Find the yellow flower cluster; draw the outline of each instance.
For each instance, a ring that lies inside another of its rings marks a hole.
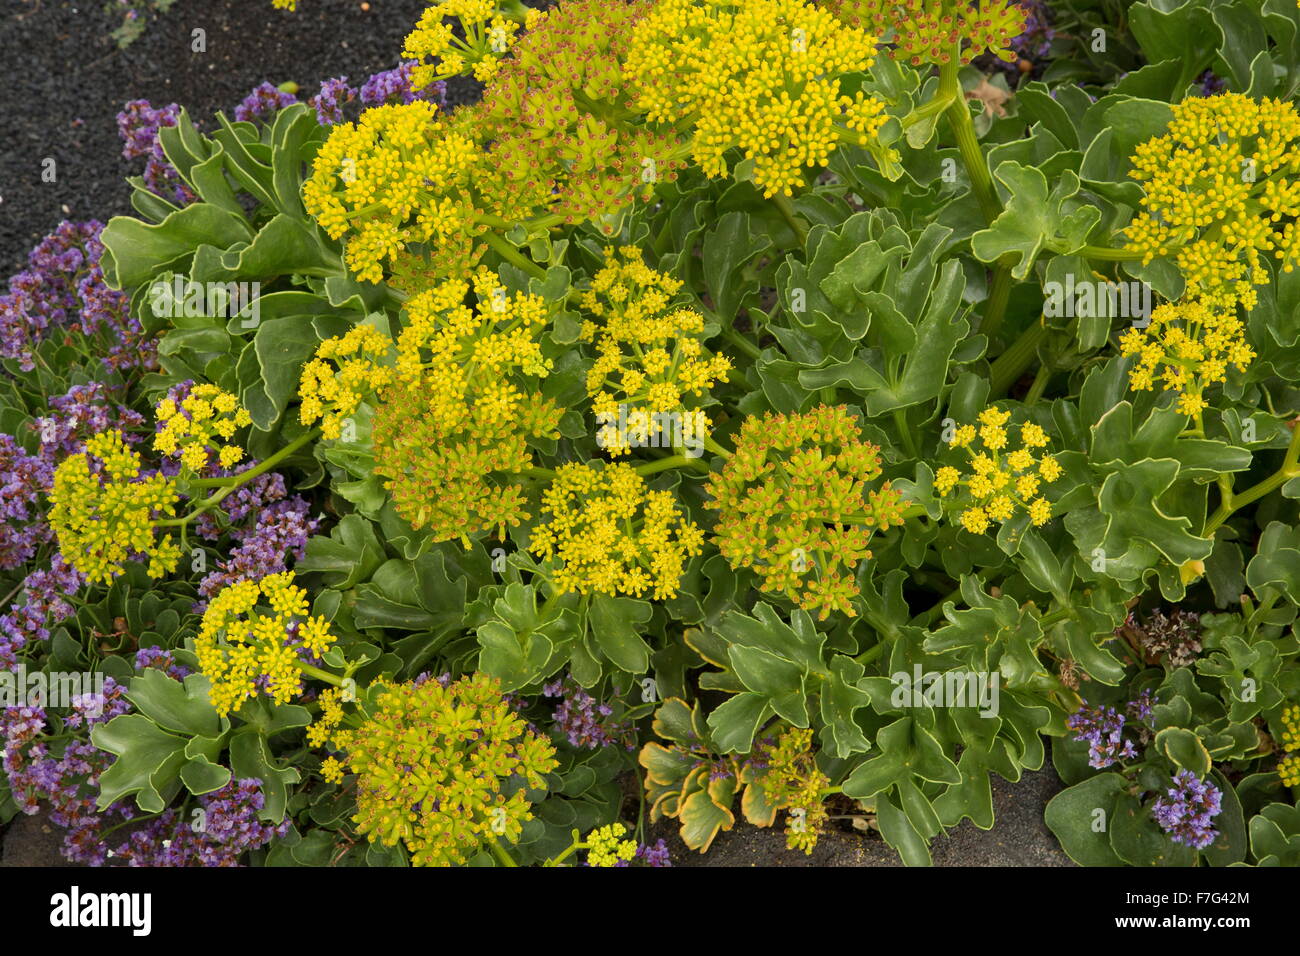
[[[1046,448],[1050,440],[1041,426],[1025,422],[1020,429],[1020,447],[1010,452],[1007,424],[1011,413],[991,406],[979,414],[979,427],[968,424],[956,428],[949,444],[966,451],[971,469],[965,474],[950,466],[941,467],[936,474],[935,486],[941,497],[946,497],[960,486],[965,489],[966,507],[959,518],[965,530],[981,535],[994,523],[1006,522],[1019,509],[1025,511],[1035,526],[1041,526],[1051,519],[1051,505],[1041,494],[1042,486],[1058,479],[1064,471],[1054,457],[1042,451],[1036,459],[1034,450]]]
[[[543,297],[526,293],[510,293],[490,270],[480,268],[472,278],[475,306],[465,304],[471,285],[461,280],[449,280],[410,299],[406,304],[407,323],[397,339],[396,377],[408,388],[420,381],[432,391],[422,392],[436,426],[449,432],[467,419],[472,404],[485,421],[504,423],[523,417],[534,400],[508,378],[514,372],[533,378],[547,377],[553,362],[542,355],[540,337],[552,318],[553,309]]]
[[[591,831],[588,835],[586,841],[588,848],[588,864],[593,867],[616,867],[620,862],[627,863],[636,858],[637,841],[624,839],[629,830],[621,823],[613,823]]]
[[[224,716],[239,708],[243,701],[263,692],[279,703],[287,703],[301,692],[303,665],[319,659],[336,641],[324,616],[310,616],[307,591],[293,584],[294,574],[286,571],[254,580],[238,580],[219,591],[206,608],[193,646],[200,668],[211,684],[210,699],[217,712]]]
[[[917,67],[924,63],[940,65],[956,60],[964,65],[987,51],[1010,63],[1017,59],[1009,44],[1025,31],[1026,9],[1016,0],[898,0],[889,3],[877,0],[830,0],[825,5],[845,23],[877,36],[892,33],[890,54]]]
[[[1221,308],[1201,302],[1184,302],[1176,304],[1164,304],[1154,309],[1146,328],[1130,328],[1120,339],[1121,355],[1138,357],[1137,365],[1130,371],[1130,386],[1137,391],[1152,390],[1157,379],[1165,389],[1179,392],[1178,411],[1197,419],[1207,405],[1203,393],[1211,384],[1225,382],[1229,365],[1244,372],[1256,354],[1245,341],[1245,327],[1234,308]]]
[[[570,463],[562,466],[543,496],[544,522],[532,530],[529,550],[545,559],[556,557],[561,563],[552,580],[559,592],[642,595],[649,591],[659,600],[675,597],[686,560],[702,552],[703,535],[699,528],[683,516],[670,492],[651,490],[631,466],[619,463],[599,469],[584,464]]]
[[[408,323],[398,338],[394,386],[385,390],[374,420],[375,473],[384,476],[398,513],[416,528],[429,530],[437,541],[460,539],[468,548],[472,533],[495,527],[500,535],[529,517],[521,487],[510,479],[534,466],[529,441],[556,437],[562,410],[528,385],[549,373],[552,363],[541,352],[540,337],[553,313],[547,301],[530,294],[508,294],[493,274],[482,269],[473,279],[476,307],[464,304],[470,285],[458,280],[448,281],[407,301]]]
[[[804,414],[748,417],[735,441],[735,450],[720,474],[713,475],[706,489],[713,499],[705,505],[720,512],[712,539],[732,568],[750,567],[761,577],[761,590],[778,593],[825,619],[834,609],[853,616],[852,599],[860,592],[854,572],[860,562],[872,557],[868,545],[873,534],[903,524],[900,494],[885,481],[878,490],[869,486],[882,475],[878,447],[862,440],[860,424],[844,408],[821,405]]]
[[[272,4],[275,9],[282,9],[292,12],[296,12],[298,0],[272,0]]]
[[[824,803],[824,792],[830,785],[830,779],[816,765],[812,749],[813,730],[792,728],[781,735],[775,745],[765,751],[766,771],[759,781],[767,799],[773,806],[787,810],[786,835],[788,848],[802,850],[807,854],[812,854],[828,816]]]
[[[334,440],[340,438],[345,420],[354,414],[365,399],[378,392],[393,380],[392,368],[385,362],[391,350],[391,340],[373,326],[359,325],[343,335],[322,342],[312,359],[303,365],[298,393],[301,401],[299,417],[302,425],[310,425],[320,419],[323,438]]]
[[[480,169],[482,154],[472,135],[439,119],[437,107],[423,100],[403,105],[386,105],[365,111],[358,122],[336,124],[313,160],[313,173],[304,186],[304,201],[308,211],[332,239],[346,238],[345,255],[348,266],[361,280],[377,283],[384,279],[385,263],[390,269],[421,274],[429,269],[449,275],[472,267],[479,253],[471,237],[479,230],[470,190],[471,179]]]
[[[1144,264],[1156,257],[1173,256],[1185,280],[1187,297],[1227,309],[1239,303],[1251,309],[1257,300],[1256,287],[1270,282],[1264,260],[1271,254],[1289,273],[1300,253],[1300,114],[1292,103],[1272,99],[1254,100],[1237,93],[1225,93],[1210,97],[1193,97],[1173,106],[1174,117],[1166,133],[1137,146],[1130,175],[1144,184],[1143,210],[1126,229],[1127,248],[1142,253]]]
[[[568,225],[595,220],[608,235],[619,226],[607,221],[634,198],[650,199],[657,184],[675,179],[687,156],[679,135],[647,125],[631,107],[629,87],[623,81],[623,63],[635,24],[650,6],[649,0],[568,0],[543,14],[505,59],[476,106],[460,108],[486,152],[495,175],[476,180],[481,202],[494,213],[512,221],[543,213],[562,218]]]
[[[234,395],[210,384],[197,384],[178,402],[172,397],[165,398],[155,407],[155,417],[160,427],[154,437],[154,449],[164,455],[179,459],[183,466],[196,473],[201,471],[211,463],[213,452],[220,467],[230,469],[244,459],[244,448],[229,441],[237,429],[251,424],[251,416]]]
[[[754,180],[766,193],[792,195],[807,167],[824,165],[841,141],[868,147],[887,119],[881,102],[860,92],[849,95],[841,89],[840,76],[867,70],[871,65],[877,39],[863,30],[846,26],[827,11],[800,0],[659,0],[636,27],[625,65],[625,79],[637,90],[636,103],[651,119],[694,128],[693,157],[709,177],[727,174],[726,154],[735,147],[754,162]]]
[[[703,348],[704,317],[689,308],[670,308],[669,303],[682,283],[645,265],[639,247],[624,246],[617,257],[612,247],[605,249],[606,264],[592,279],[590,290],[582,294],[581,306],[599,321],[586,320],[582,327],[582,339],[596,344],[597,356],[588,373],[587,387],[600,428],[597,443],[614,457],[625,453],[632,447],[679,445],[687,430],[701,442],[710,422],[699,408],[687,413],[683,399],[686,394],[700,396],[717,381],[726,379],[732,365],[726,355],[708,355]]]
[[[178,498],[174,482],[159,472],[141,479],[141,457],[126,445],[122,433],[116,430],[97,434],[87,441],[83,451],[65,458],[54,471],[48,519],[58,539],[60,551],[66,560],[92,583],[108,583],[123,571],[123,562],[148,557],[148,574],[156,579],[175,570],[182,551],[171,535],[156,536],[156,523],[160,515],[173,515]]]
[[[511,786],[506,797],[506,783],[523,782],[533,789],[544,789],[543,775],[558,766],[550,740],[535,734],[503,698],[496,680],[477,673],[444,686],[438,679],[404,684],[382,690],[376,711],[366,716],[358,729],[334,733],[334,743],[347,752],[345,763],[357,776],[357,812],[353,819],[370,841],[392,847],[402,840],[416,866],[446,866],[462,864],[491,843],[515,842],[532,812],[524,787]]]
[[[1279,741],[1285,754],[1279,762],[1278,771],[1284,786],[1300,789],[1300,705],[1291,704],[1284,708],[1281,718],[1284,730]]]
[[[412,87],[418,91],[432,82],[470,73],[481,82],[486,82],[496,75],[502,58],[515,44],[520,27],[519,22],[500,15],[498,0],[440,0],[425,9],[415,28],[406,38],[403,56],[417,62],[412,74]],[[526,26],[530,29],[541,16],[541,11],[529,10],[526,16]],[[459,22],[459,32],[448,22],[452,18]]]

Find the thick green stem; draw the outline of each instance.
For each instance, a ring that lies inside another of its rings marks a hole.
[[[226,488],[233,489],[272,469],[299,449],[319,436],[319,430],[310,430],[292,441],[278,452],[260,462],[257,466],[233,476],[221,478],[197,479],[189,482],[190,487],[199,488]]]
[[[1038,369],[1033,382],[1024,399],[1025,404],[1030,405],[1035,404],[1042,396],[1052,376],[1052,369],[1050,365],[1044,363]]]
[[[679,454],[660,459],[637,466],[635,470],[639,476],[644,477],[677,468],[689,468],[707,472],[709,469],[707,463],[700,458]]]
[[[1000,262],[995,268],[989,286],[989,291],[984,306],[984,313],[978,329],[980,333],[991,337],[1000,330],[1009,300],[1013,282],[1010,266]]]
[[[1292,437],[1282,464],[1274,474],[1238,494],[1226,494],[1215,513],[1208,520],[1202,533],[1202,537],[1213,538],[1218,528],[1236,511],[1279,488],[1292,478],[1300,477],[1300,425],[1293,428]]]
[[[944,112],[953,133],[959,151],[971,182],[973,191],[987,222],[992,223],[1002,211],[987,163],[976,136],[968,104],[958,76],[959,63],[956,55],[951,55],[948,63],[941,67],[937,98],[947,97],[950,101]]]
[[[517,867],[518,865],[509,855],[495,838],[491,837],[489,845],[494,855],[503,867]]]
[[[338,687],[343,686],[344,679],[332,673],[307,663],[299,663],[298,667],[305,675],[332,685]]]
[[[721,330],[722,337],[730,344],[734,346],[753,361],[761,356],[760,348],[731,327],[724,325]]]
[[[1005,351],[992,363],[990,374],[990,397],[994,399],[1002,397],[1036,359],[1038,346],[1048,333],[1046,327],[1041,320],[1034,323]]]
[[[770,197],[773,203],[787,224],[795,234],[800,249],[806,247],[808,232],[807,227],[797,216],[789,198],[779,192]]]
[[[545,279],[546,273],[544,269],[524,256],[513,246],[501,236],[493,230],[489,230],[481,235],[485,242],[504,259],[535,278]]]
[[[1085,258],[1100,261],[1120,262],[1127,261],[1139,261],[1144,257],[1144,253],[1130,250],[1086,245],[1076,252]]]

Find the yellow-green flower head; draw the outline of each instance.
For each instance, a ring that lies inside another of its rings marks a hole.
[[[345,420],[355,414],[363,401],[379,392],[393,380],[394,374],[390,360],[393,344],[390,338],[372,326],[358,325],[345,334],[322,342],[312,359],[303,365],[299,383],[300,423],[310,425],[320,420],[323,438],[334,440],[340,438]]]
[[[830,785],[830,780],[816,765],[812,748],[813,730],[792,728],[781,734],[774,746],[765,749],[763,759],[768,768],[759,782],[769,804],[788,811],[786,826],[787,847],[811,854],[829,816],[825,808],[823,793]]]
[[[148,559],[148,575],[157,579],[175,570],[182,550],[170,534],[158,534],[156,524],[161,517],[173,515],[179,498],[173,481],[160,473],[142,477],[142,458],[126,444],[120,430],[99,433],[86,442],[84,450],[63,460],[55,470],[48,517],[66,561],[93,583],[108,583],[123,571],[124,561]]]
[[[376,710],[344,738],[347,767],[357,775],[357,813],[353,819],[370,841],[392,847],[402,840],[416,866],[446,866],[462,864],[493,842],[517,842],[523,824],[533,816],[524,788],[512,785],[506,797],[507,784],[525,783],[533,789],[544,789],[543,775],[558,766],[550,741],[529,730],[525,721],[503,699],[497,681],[477,673],[444,686],[437,680],[403,684],[382,691]]]
[[[417,61],[412,74],[412,88],[418,90],[437,80],[469,74],[481,82],[487,82],[497,73],[501,60],[517,42],[521,24],[501,14],[498,0],[438,0],[424,11],[414,30],[406,38],[402,56]],[[530,30],[540,16],[540,11],[529,10],[526,19],[526,25]],[[454,28],[450,20],[456,20],[460,30]]]
[[[636,858],[637,841],[625,839],[628,832],[626,826],[621,823],[613,823],[591,831],[585,841],[588,847],[587,861],[590,866],[612,868],[629,862]]]
[[[398,513],[416,528],[429,531],[437,541],[459,540],[469,548],[471,535],[491,528],[504,537],[505,529],[529,518],[525,497],[515,477],[533,467],[531,440],[556,437],[563,409],[538,393],[537,380],[549,374],[552,362],[541,354],[540,337],[551,317],[552,307],[537,295],[507,293],[494,275],[484,269],[474,276],[475,307],[465,303],[471,285],[458,280],[448,281],[407,301],[407,325],[398,338],[394,384],[383,390],[372,428],[377,474],[383,476]]]
[[[1153,390],[1158,381],[1164,390],[1178,393],[1178,411],[1197,418],[1206,406],[1204,392],[1210,385],[1226,381],[1229,365],[1244,372],[1256,355],[1245,339],[1246,330],[1235,309],[1212,306],[1202,302],[1183,302],[1176,304],[1164,304],[1154,309],[1146,328],[1130,328],[1120,339],[1121,354],[1138,358],[1130,374],[1130,386],[1137,391]]]
[[[562,566],[553,573],[553,585],[561,592],[624,594],[639,597],[650,592],[656,600],[675,598],[686,561],[702,552],[703,532],[683,515],[671,492],[651,490],[630,465],[620,463],[600,468],[571,462],[562,466],[542,497],[542,523],[532,530],[529,550],[544,559],[557,558]]]
[[[1018,447],[1012,451],[1010,446],[1015,430],[1007,428],[1011,412],[992,406],[979,413],[979,425],[956,425],[949,444],[963,451],[969,460],[965,471],[943,465],[936,474],[935,486],[941,497],[952,497],[951,506],[961,509],[960,520],[965,530],[981,535],[994,524],[1008,521],[1018,510],[1025,511],[1035,526],[1041,526],[1051,519],[1051,505],[1042,494],[1043,486],[1057,480],[1064,471],[1058,462],[1045,451],[1050,439],[1041,427],[1031,422],[1020,425]]]
[[[626,246],[616,255],[612,247],[605,250],[606,262],[580,300],[582,308],[594,318],[583,323],[582,339],[595,344],[598,355],[588,372],[587,388],[600,429],[597,443],[614,457],[628,452],[630,438],[638,445],[671,446],[674,435],[663,436],[664,430],[683,432],[688,428],[701,442],[710,423],[700,409],[687,410],[686,396],[701,397],[717,380],[725,381],[732,366],[728,356],[708,354],[703,347],[704,319],[696,310],[669,306],[682,283],[645,265],[638,247]],[[615,420],[627,423],[623,430]]]
[[[1271,99],[1257,101],[1237,93],[1225,93],[1210,97],[1193,97],[1173,106],[1174,117],[1166,133],[1137,146],[1130,175],[1144,184],[1143,210],[1126,229],[1129,249],[1142,253],[1144,264],[1156,257],[1173,257],[1186,281],[1186,296],[1219,308],[1253,307],[1257,299],[1256,287],[1270,282],[1265,260],[1271,255],[1289,273],[1300,256],[1300,115],[1292,103]]]
[[[296,12],[298,0],[272,0],[273,8],[286,10],[292,12]]]
[[[735,451],[720,474],[713,476],[707,488],[713,499],[705,506],[721,512],[712,539],[733,568],[750,567],[761,577],[760,589],[780,594],[825,619],[833,609],[854,616],[851,598],[859,592],[854,573],[860,561],[871,558],[868,544],[874,532],[903,524],[899,494],[886,481],[877,488],[870,487],[882,474],[878,447],[861,439],[860,426],[844,407],[819,406],[808,412],[789,416],[771,413],[746,419],[736,440]]]
[[[1292,788],[1300,788],[1300,705],[1288,704],[1281,713],[1282,732],[1277,741],[1285,753],[1280,760],[1277,769],[1283,785]]]
[[[850,95],[841,88],[840,76],[867,70],[873,62],[876,39],[865,31],[846,26],[827,11],[800,0],[659,0],[636,26],[624,69],[625,80],[636,89],[636,103],[651,120],[694,130],[692,157],[710,177],[727,175],[727,153],[735,148],[754,161],[754,181],[769,196],[778,193],[789,195],[804,181],[805,168],[824,165],[841,141],[868,147],[887,119],[882,102],[858,92]]]
[[[887,40],[886,48],[894,58],[919,66],[925,63],[941,65],[954,60],[966,64],[987,51],[1010,63],[1017,58],[1009,44],[1025,31],[1025,8],[1015,0],[894,0],[829,0],[825,5],[844,23]]]
[[[324,617],[310,615],[307,591],[293,584],[294,574],[286,571],[254,580],[241,580],[228,585],[214,596],[205,611],[193,646],[200,668],[211,684],[210,699],[216,711],[223,716],[236,711],[245,700],[263,693],[278,703],[286,703],[302,692],[302,665],[316,662],[337,641]]]
[[[210,384],[198,384],[189,389],[187,394],[175,391],[156,405],[155,416],[158,427],[154,437],[154,448],[161,454],[180,461],[189,471],[199,473],[213,463],[224,469],[232,468],[245,458],[243,446],[230,441],[236,431],[251,424],[251,416],[234,395]]]
[[[386,105],[365,111],[358,122],[336,124],[313,160],[313,173],[304,186],[305,207],[332,239],[344,239],[347,265],[361,280],[376,283],[384,279],[385,267],[422,272],[426,267],[449,275],[472,267],[480,253],[471,237],[482,229],[475,224],[476,211],[470,195],[471,180],[482,170],[483,154],[473,137],[462,128],[452,129],[438,114],[437,106],[422,100],[403,105]],[[427,254],[428,264],[411,265]]]
[[[487,85],[479,105],[467,108],[495,175],[477,182],[483,204],[510,221],[546,214],[562,217],[569,224],[610,218],[634,198],[649,199],[657,184],[674,180],[687,155],[677,134],[649,126],[631,109],[630,91],[621,74],[634,25],[651,5],[645,0],[569,0],[542,13]],[[610,233],[615,226],[602,220],[602,228]]]

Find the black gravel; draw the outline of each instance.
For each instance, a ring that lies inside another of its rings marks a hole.
[[[120,21],[102,0],[4,0],[0,23],[0,58],[9,91],[0,107],[0,281],[24,265],[27,251],[63,219],[103,219],[131,212],[125,177],[141,171],[141,162],[123,160],[114,117],[126,101],[143,97],[157,106],[176,101],[200,121],[222,108],[228,112],[259,82],[297,82],[304,98],[314,93],[321,79],[342,74],[357,82],[398,63],[403,40],[427,4],[421,0],[301,0],[297,14],[273,9],[270,0],[181,0],[151,23],[142,37],[123,50],[108,36]],[[455,103],[474,95],[471,80],[454,85],[449,98]],[[206,52],[192,51],[194,30],[206,31]],[[55,159],[55,182],[42,181],[45,158]]]

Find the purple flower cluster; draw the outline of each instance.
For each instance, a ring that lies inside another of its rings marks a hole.
[[[669,850],[664,839],[659,838],[654,845],[643,844],[638,847],[636,857],[644,865],[657,868],[672,867]]]
[[[50,539],[51,533],[40,506],[40,498],[53,484],[53,465],[45,456],[29,455],[10,435],[0,434],[0,520],[0,570],[11,570],[24,564],[34,555],[38,547]]]
[[[1209,781],[1200,781],[1190,770],[1179,770],[1173,777],[1173,786],[1154,801],[1152,809],[1154,819],[1174,841],[1200,850],[1212,844],[1218,834],[1213,825],[1213,818],[1221,812],[1221,791]]]
[[[307,542],[318,526],[318,519],[309,517],[309,503],[300,496],[288,496],[283,477],[277,473],[266,473],[241,486],[226,499],[224,506],[230,524],[229,535],[236,544],[229,556],[199,583],[199,594],[206,600],[231,583],[243,580],[253,580],[286,570],[288,557],[300,560],[305,554]],[[222,532],[215,519],[205,513],[196,525],[199,533],[210,540],[216,540]],[[256,466],[254,462],[248,462],[239,471]],[[199,604],[196,609],[201,610],[205,604]]]
[[[322,83],[319,93],[307,102],[316,112],[320,125],[333,125],[345,121],[345,107],[358,99],[363,108],[372,108],[392,103],[405,105],[420,100],[432,102],[441,107],[445,104],[445,83],[437,80],[419,91],[412,90],[411,75],[415,65],[414,61],[404,61],[396,68],[371,75],[359,89],[349,86],[346,77],[331,78]]]
[[[82,575],[64,561],[61,555],[56,554],[51,561],[50,568],[31,572],[22,583],[22,599],[0,617],[0,669],[13,670],[17,668],[18,653],[30,643],[47,641],[50,636],[49,628],[72,616],[75,609],[66,597],[77,592],[86,583]]]
[[[234,114],[237,121],[260,123],[272,119],[278,111],[297,102],[296,96],[280,90],[269,82],[263,82],[256,87],[235,107]]]
[[[8,293],[0,297],[0,358],[16,359],[24,372],[35,368],[34,351],[37,346],[55,330],[76,331],[87,337],[106,330],[111,337],[102,360],[108,368],[156,368],[156,346],[129,312],[129,295],[106,287],[100,264],[103,248],[99,238],[103,227],[98,221],[75,223],[65,221],[28,254],[28,268],[9,279]]]
[[[1227,83],[1210,69],[1206,69],[1197,79],[1198,86],[1196,91],[1198,95],[1206,97],[1214,96],[1224,92],[1227,88]]]
[[[160,128],[175,126],[179,120],[180,108],[175,102],[156,109],[146,100],[138,99],[126,103],[123,110],[117,116],[117,127],[123,143],[123,156],[128,159],[144,158],[146,162],[143,177],[145,187],[151,192],[180,207],[194,202],[198,198],[167,159],[158,136]]]
[[[263,847],[274,837],[286,835],[291,824],[288,818],[276,827],[260,821],[258,816],[266,804],[259,780],[251,778],[232,782],[216,792],[199,798],[200,808],[189,821],[181,821],[174,810],[170,810],[130,836],[126,843],[109,854],[113,859],[134,867],[236,867],[244,853]]]
[[[190,674],[190,670],[176,662],[173,652],[159,647],[145,647],[138,650],[135,657],[135,669],[139,672],[151,667],[161,670],[169,677],[180,682]]]
[[[100,432],[115,429],[121,430],[128,442],[139,441],[138,436],[133,433],[144,424],[143,415],[109,400],[109,387],[96,381],[86,384],[72,386],[64,395],[52,397],[49,402],[50,415],[37,418],[32,426],[38,432],[42,458],[58,459],[80,451],[87,439]]]
[[[557,728],[566,735],[570,744],[576,747],[592,750],[620,743],[630,750],[635,746],[631,725],[608,720],[614,711],[608,704],[599,703],[570,677],[543,685],[543,696],[563,698],[553,715]]]
[[[1100,770],[1120,761],[1135,759],[1138,755],[1134,742],[1123,737],[1127,719],[1114,708],[1102,706],[1093,707],[1085,704],[1081,709],[1067,719],[1067,727],[1077,732],[1074,739],[1089,744],[1089,766]]]
[[[94,865],[102,864],[107,852],[100,833],[114,814],[127,821],[134,815],[130,804],[117,804],[107,813],[96,812],[99,775],[109,766],[108,755],[86,740],[74,738],[55,753],[42,735],[49,719],[43,708],[13,707],[0,710],[0,735],[3,739],[4,758],[3,765],[14,800],[25,814],[36,814],[42,800],[50,803],[50,821],[66,830],[62,854],[72,861]],[[81,697],[72,701],[72,712],[64,720],[65,727],[88,729],[131,710],[122,686],[111,678],[105,678],[102,697]]]

